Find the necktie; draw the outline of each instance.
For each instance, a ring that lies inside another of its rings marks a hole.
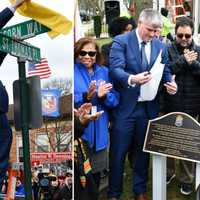
[[[146,71],[148,68],[148,62],[146,54],[145,49],[146,42],[142,41],[144,42],[141,42],[141,61],[142,71]]]

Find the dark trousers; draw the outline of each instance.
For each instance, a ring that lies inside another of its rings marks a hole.
[[[12,142],[12,133],[11,129],[0,129],[0,190],[1,190],[4,178],[5,178],[7,169],[8,169],[9,162],[9,158],[10,150]]]
[[[167,158],[167,176],[173,176],[171,175],[176,174],[181,185],[184,184],[192,184],[194,182],[195,174],[195,163],[190,161],[180,160],[176,160],[173,158]],[[179,171],[179,175],[176,171],[176,163],[177,161]],[[198,116],[196,115],[190,114],[191,116],[197,120],[198,118]]]
[[[129,150],[131,143],[135,142],[134,143],[134,151],[135,156],[133,166],[133,192],[138,195],[147,191],[148,166],[149,164],[149,154],[142,151],[143,147],[146,130],[148,122],[148,116],[146,111],[146,107],[145,103],[138,103],[135,108],[134,112],[127,118],[119,119],[113,123],[113,128],[111,136],[110,155],[110,167],[109,184],[108,197],[114,197],[119,198],[123,190],[123,180],[124,164],[126,155]]]

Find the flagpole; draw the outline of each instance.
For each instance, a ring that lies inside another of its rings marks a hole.
[[[84,32],[81,19],[79,10],[78,1],[76,0],[74,10],[74,43],[80,39],[80,38],[84,37],[85,33],[84,35]]]

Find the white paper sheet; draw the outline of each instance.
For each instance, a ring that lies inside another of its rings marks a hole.
[[[161,58],[162,50],[161,50],[155,62],[150,71],[152,78],[150,81],[142,85],[141,84],[140,92],[140,96],[138,100],[139,101],[149,101],[153,100],[156,96],[158,89],[163,73],[164,67],[165,65],[161,63]]]

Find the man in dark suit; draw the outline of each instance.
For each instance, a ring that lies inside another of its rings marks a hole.
[[[147,183],[148,169],[149,155],[142,151],[148,120],[157,117],[159,109],[157,90],[153,99],[148,99],[149,97],[142,98],[141,93],[141,86],[154,78],[149,72],[159,55],[161,55],[161,62],[159,67],[164,67],[160,77],[162,76],[163,81],[168,93],[175,94],[177,90],[177,86],[171,74],[168,64],[167,48],[159,40],[155,38],[155,34],[162,26],[161,16],[158,12],[151,9],[146,9],[141,12],[138,21],[138,28],[126,34],[121,35],[114,38],[110,53],[110,73],[113,80],[115,89],[120,93],[120,102],[117,108],[113,112],[113,127],[111,135],[110,157],[110,171],[108,197],[112,200],[116,200],[120,197],[122,190],[124,163],[126,154],[129,149],[130,144],[134,142],[134,148],[133,179],[133,191],[135,194],[137,200],[147,200],[146,192],[147,190]]]
[[[6,175],[6,172],[8,167],[9,155],[12,142],[12,133],[6,114],[8,111],[9,104],[8,101],[8,95],[6,90],[1,81],[0,82],[0,134],[0,183],[0,192],[2,187],[3,181]],[[0,29],[11,19],[14,14],[15,10],[25,1],[23,0],[18,0],[11,6],[6,8],[2,11],[0,13]],[[0,66],[3,61],[6,55],[6,53],[2,52],[0,52]]]

